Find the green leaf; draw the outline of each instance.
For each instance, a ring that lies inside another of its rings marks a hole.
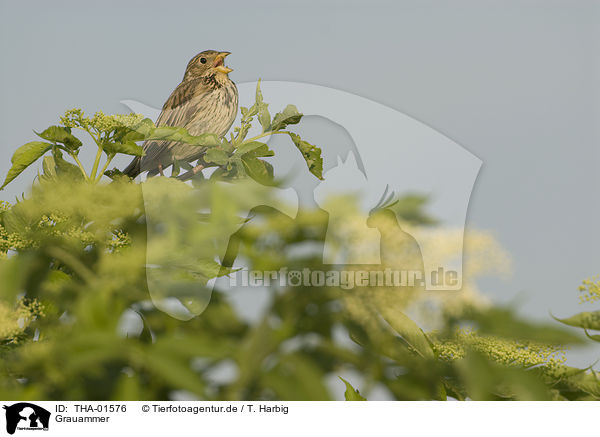
[[[118,180],[120,179],[129,180],[129,177],[123,174],[119,169],[115,168],[113,168],[113,169],[105,171],[104,174],[106,176],[113,180]]]
[[[356,389],[354,389],[350,383],[343,378],[339,377],[340,380],[344,382],[346,389],[345,393],[344,393],[346,402],[347,401],[367,401],[365,400],[367,399],[360,395],[360,392]]]
[[[268,162],[267,161],[263,161],[265,167],[269,178],[269,181],[272,181],[274,178],[274,169],[272,165]]]
[[[131,129],[145,137],[149,136],[156,127],[155,126],[151,119],[147,118],[144,118],[139,124],[134,127],[131,128]]]
[[[427,337],[418,325],[411,319],[402,312],[400,307],[393,304],[389,305],[377,305],[383,317],[389,324],[408,344],[420,357],[433,359],[434,355],[433,350]]]
[[[274,151],[270,150],[266,144],[261,147],[259,147],[254,150],[247,153],[246,155],[250,155],[254,157],[270,157],[275,155]]]
[[[262,143],[257,141],[253,141],[253,142],[243,144],[239,147],[236,149],[235,154],[240,156],[253,151],[259,148],[264,146],[267,147],[266,143]]]
[[[53,157],[51,156],[45,156],[42,162],[43,173],[46,177],[50,178],[54,178],[57,176],[56,169],[56,165]]]
[[[37,133],[35,134],[46,140],[57,143],[61,143],[71,150],[76,150],[81,147],[82,143],[78,138],[71,134],[71,128],[60,126],[50,126],[41,133]]]
[[[235,139],[238,143],[243,141],[247,135],[251,125],[249,122],[245,122],[247,123],[243,123],[241,127],[237,127],[233,129],[237,134],[236,139]]]
[[[247,155],[242,156],[242,162],[247,173],[251,178],[260,183],[264,185],[272,185],[272,176],[266,166],[264,161],[257,158],[253,156]]]
[[[477,324],[479,333],[491,335],[518,340],[526,340],[559,345],[583,343],[583,338],[577,333],[555,323],[549,324],[536,322],[535,323],[518,318],[515,311],[511,308],[505,308],[497,307],[484,310],[472,310],[468,311],[462,316],[464,320],[474,321]]]
[[[302,118],[303,114],[299,112],[295,105],[288,105],[282,112],[278,113],[274,116],[270,127],[270,131],[276,131],[284,129],[289,125],[294,124],[298,124]]]
[[[269,106],[265,104],[259,109],[258,119],[263,129],[263,133],[269,131],[271,118],[267,108]]]
[[[210,175],[209,180],[217,180],[226,179],[228,175],[228,171],[222,168],[218,168]]]
[[[220,142],[216,134],[207,133],[196,136],[190,135],[185,128],[169,127],[158,127],[152,130],[146,137],[145,140],[159,140],[179,142],[191,145],[213,147],[220,145]]]
[[[62,177],[62,175],[76,179],[83,179],[83,176],[79,167],[63,159],[63,154],[58,148],[54,148],[52,152],[52,156],[45,158],[49,158],[53,161],[48,161],[48,164],[54,164],[56,174]]]
[[[296,146],[302,154],[308,166],[310,172],[314,175],[319,179],[323,179],[322,175],[323,169],[323,161],[321,155],[321,149],[301,139],[300,136],[291,132],[287,132]]]
[[[144,152],[142,147],[133,142],[119,143],[121,142],[104,142],[102,145],[104,152],[108,154],[115,154],[120,153],[128,155],[137,156],[143,156]]]
[[[262,144],[264,145],[258,147],[253,150],[244,153],[245,156],[249,156],[258,158],[263,157],[270,157],[275,155],[275,153],[271,150],[270,150],[266,144]],[[235,156],[239,156],[241,155],[237,155]]]
[[[229,157],[223,150],[212,148],[206,151],[204,158],[205,161],[210,163],[211,162],[219,165],[223,165],[227,163]]]
[[[571,326],[579,327],[585,329],[600,330],[600,311],[596,311],[592,312],[583,312],[568,318],[562,319],[552,316],[553,318],[562,323]]]
[[[144,139],[145,135],[141,132],[124,127],[121,127],[116,129],[112,137],[112,141],[123,143],[140,141]]]
[[[260,79],[257,84],[256,93],[256,106],[258,109],[258,119],[262,127],[264,133],[270,130],[271,121],[271,117],[268,108],[268,104],[264,103],[262,93],[260,89]]]
[[[11,159],[12,165],[8,172],[4,182],[0,189],[2,189],[13,180],[29,166],[42,156],[49,150],[52,148],[52,144],[38,141],[30,142],[18,148],[13,155]]]
[[[587,337],[594,341],[599,342],[600,342],[600,335],[595,335],[589,334],[587,330],[585,330],[585,333]]]
[[[252,117],[258,114],[258,107],[256,103],[249,108],[241,107],[242,118],[241,120],[243,124],[247,124],[251,122],[252,121]]]

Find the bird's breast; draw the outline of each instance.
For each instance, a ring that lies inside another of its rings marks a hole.
[[[233,82],[231,86],[225,86],[213,89],[204,95],[198,97],[197,103],[193,106],[188,124],[188,131],[193,135],[199,135],[203,133],[214,133],[220,136],[225,135],[235,118],[238,106],[238,99],[237,90]]]

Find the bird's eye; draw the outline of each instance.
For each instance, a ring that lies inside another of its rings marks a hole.
[[[201,59],[200,57],[200,61],[203,65],[204,64],[207,62],[207,59],[203,57]]]

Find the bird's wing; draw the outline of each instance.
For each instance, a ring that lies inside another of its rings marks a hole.
[[[179,84],[165,103],[159,116],[156,122],[156,126],[180,127],[187,128],[189,122],[194,121],[194,115],[201,106],[201,100],[207,96],[209,89],[200,79],[185,81]],[[145,154],[141,162],[141,171],[151,170],[157,168],[159,163],[165,166],[171,165],[171,159],[169,149],[173,146],[174,142],[149,140],[145,142],[143,146]],[[194,130],[198,131],[201,127],[196,119],[194,126]]]

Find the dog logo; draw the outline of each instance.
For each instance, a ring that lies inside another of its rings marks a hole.
[[[6,429],[9,434],[14,434],[16,430],[48,430],[51,413],[45,409],[32,403],[21,402],[8,406],[3,407],[6,411]]]

